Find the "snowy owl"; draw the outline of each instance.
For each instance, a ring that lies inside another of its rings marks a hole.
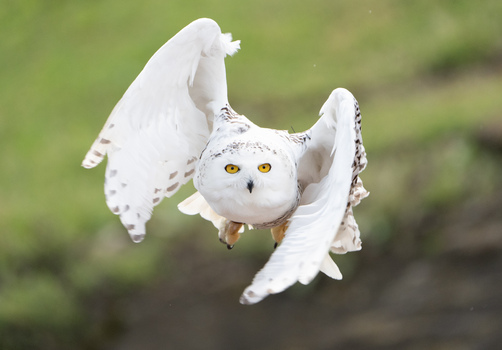
[[[232,41],[231,34],[222,34],[217,23],[209,19],[198,19],[183,29],[157,51],[114,108],[98,137],[91,147],[82,164],[86,168],[93,168],[108,154],[108,162],[105,177],[105,194],[107,205],[113,213],[118,215],[134,242],[143,241],[146,225],[155,206],[165,197],[170,197],[192,178],[197,192],[178,205],[179,211],[191,215],[198,214],[212,222],[219,232],[219,238],[229,249],[233,247],[246,226],[257,229],[271,229],[276,248],[267,263],[245,290],[240,299],[242,304],[255,304],[270,294],[279,293],[298,281],[307,285],[320,271],[335,279],[342,279],[342,274],[330,256],[330,252],[340,254],[361,249],[360,233],[351,209],[368,195],[358,175],[367,164],[361,133],[361,119],[358,103],[350,92],[341,88],[334,90],[320,110],[321,117],[312,128],[304,132],[290,134],[286,131],[261,128],[233,110],[228,103],[224,57],[236,53],[240,46],[240,41]]]

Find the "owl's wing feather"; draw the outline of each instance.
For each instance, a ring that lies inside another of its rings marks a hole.
[[[178,209],[183,213],[187,215],[193,215],[200,214],[202,218],[206,220],[211,221],[216,228],[219,230],[227,219],[217,214],[209,205],[202,195],[198,191],[180,203],[178,205]]]
[[[310,131],[311,139],[299,162],[299,181],[305,188],[300,205],[292,216],[284,239],[262,270],[258,272],[250,286],[246,288],[241,298],[241,303],[248,304],[256,303],[270,294],[279,293],[298,281],[306,285],[316,276],[320,269],[332,278],[341,279],[341,273],[328,254],[333,244],[342,252],[360,249],[359,231],[351,231],[352,235],[343,234],[341,227],[346,225],[344,218],[348,216],[351,207],[350,194],[352,194],[353,182],[357,182],[357,174],[364,168],[366,161],[360,135],[360,126],[357,121],[359,112],[357,102],[351,93],[344,89],[335,89],[320,111],[322,116]],[[364,156],[358,158],[360,151]],[[361,158],[364,165],[360,166]],[[366,193],[361,183],[361,189]]]
[[[135,242],[141,241],[145,233],[145,224],[150,218],[154,206],[160,203],[164,196],[169,197],[193,177],[197,160],[206,143],[211,131],[214,115],[227,104],[227,90],[224,61],[224,56],[233,54],[239,49],[239,41],[232,42],[231,34],[222,34],[218,25],[210,19],[199,19],[185,27],[154,54],[114,108],[98,137],[87,154],[82,164],[86,168],[91,168],[99,164],[107,154],[108,161],[105,179],[105,192],[107,204],[112,212],[119,215],[122,222]]]

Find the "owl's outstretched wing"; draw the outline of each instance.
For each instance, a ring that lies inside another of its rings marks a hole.
[[[169,197],[193,177],[196,162],[211,132],[214,115],[228,103],[224,56],[234,54],[239,48],[239,41],[232,42],[231,34],[222,34],[218,25],[211,19],[198,19],[184,28],[156,52],[116,105],[99,135],[84,159],[82,166],[89,169],[95,166],[108,154],[108,162],[105,177],[105,193],[107,205],[113,213],[120,215],[121,220],[134,242],[140,242],[145,234],[145,224],[150,218],[154,206],[160,203],[164,196]]]
[[[292,217],[284,239],[265,266],[255,277],[252,283],[244,292],[241,298],[241,303],[248,304],[256,303],[270,294],[279,293],[298,281],[307,285],[321,270],[332,278],[341,279],[341,273],[329,255],[329,251],[340,253],[361,249],[359,231],[352,214],[352,206],[358,204],[360,200],[368,195],[358,175],[367,164],[361,135],[359,106],[350,91],[340,88],[333,91],[321,110],[322,117],[308,132],[310,139],[304,152],[300,157],[298,167],[298,175],[300,183],[305,189],[299,206]]]

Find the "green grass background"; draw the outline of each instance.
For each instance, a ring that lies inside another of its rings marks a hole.
[[[181,28],[198,17],[211,17],[242,43],[240,52],[226,61],[230,101],[235,109],[262,126],[300,131],[310,127],[331,90],[340,86],[350,89],[359,100],[363,117],[363,136],[370,163],[362,177],[372,194],[356,212],[364,239],[386,245],[393,236],[392,225],[415,214],[471,196],[481,197],[492,192],[501,169],[468,141],[478,131],[502,117],[502,2],[497,0],[351,1],[313,0],[196,1],[38,0],[0,0],[0,333],[7,347],[15,348],[19,333],[53,345],[70,339],[93,338],[80,327],[93,321],[87,307],[98,294],[116,295],[144,285],[169,272],[166,256],[181,236],[191,234],[194,240],[208,240],[208,249],[220,250],[213,227],[199,218],[182,216],[175,205],[192,192],[191,185],[156,208],[145,243],[132,245],[118,219],[107,210],[102,189],[104,165],[87,172],[79,164],[115,104],[152,54]],[[260,249],[260,243],[249,238],[248,254]]]

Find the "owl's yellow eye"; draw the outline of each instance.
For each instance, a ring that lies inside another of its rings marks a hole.
[[[226,165],[225,169],[228,173],[232,174],[236,173],[240,170],[238,166],[231,164],[227,164],[229,165]]]
[[[265,173],[269,172],[271,169],[271,165],[269,163],[265,163],[260,165],[259,164],[258,170],[264,173]]]

